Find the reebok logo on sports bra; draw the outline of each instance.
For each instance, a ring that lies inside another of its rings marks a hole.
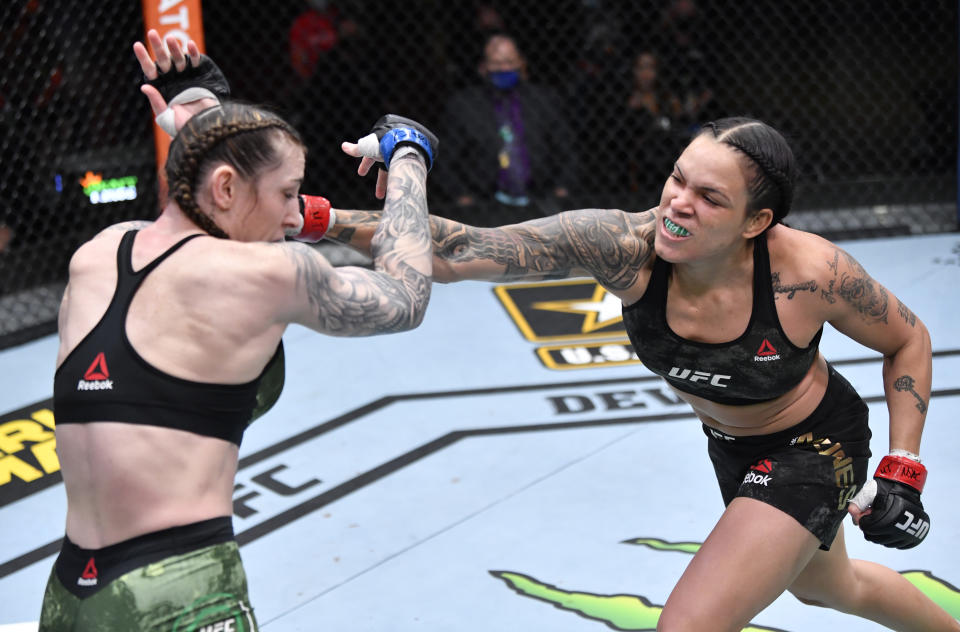
[[[78,381],[77,391],[100,390],[113,390],[113,380],[109,379],[109,372],[106,361],[104,352],[100,351],[96,356],[91,364],[84,374],[83,378]]]
[[[764,338],[763,342],[754,357],[754,362],[763,362],[780,360],[780,356],[777,351],[769,341],[768,339]]]
[[[284,381],[284,358],[282,342],[278,341],[276,350],[258,377],[245,383],[231,384],[200,382],[174,377],[154,367],[137,353],[126,334],[126,321],[131,302],[142,282],[159,265],[186,243],[203,235],[193,234],[186,236],[138,271],[132,268],[132,250],[137,231],[129,231],[122,237],[117,250],[117,283],[113,298],[100,320],[66,357],[56,371],[54,378],[54,411],[57,425],[92,423],[109,420],[117,422],[158,426],[226,440],[239,446],[244,432],[251,420],[263,414],[279,397]]]
[[[683,338],[671,329],[666,316],[667,295],[672,273],[672,265],[660,258],[655,259],[647,288],[639,300],[622,308],[623,322],[638,358],[652,372],[664,378],[674,389],[724,405],[746,405],[773,399],[784,394],[801,382],[817,357],[822,326],[805,347],[797,347],[782,330],[773,289],[768,249],[765,234],[754,239],[753,254],[753,292],[749,323],[738,337],[724,342],[707,342]]]

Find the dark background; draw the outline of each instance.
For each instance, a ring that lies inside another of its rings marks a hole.
[[[395,112],[421,120],[441,135],[440,157],[429,183],[431,212],[485,226],[526,219],[552,208],[611,207],[640,210],[653,206],[676,152],[703,121],[720,116],[749,114],[783,130],[795,150],[802,172],[794,208],[822,210],[895,203],[918,209],[956,203],[958,95],[957,3],[952,0],[847,0],[835,3],[697,0],[620,1],[562,0],[547,2],[443,0],[349,0],[240,3],[227,0],[203,0],[203,17],[207,51],[230,78],[235,97],[276,108],[299,128],[310,147],[304,192],[325,195],[340,207],[377,208],[372,181],[357,178],[353,161],[340,154],[339,141],[360,137],[382,113]],[[138,0],[8,0],[0,6],[0,245],[0,339],[10,344],[50,330],[70,252],[100,229],[122,219],[156,217],[158,197],[150,110],[138,90],[141,77],[130,46],[145,33]],[[483,201],[468,209],[454,206],[443,184],[472,168],[469,160],[443,161],[443,104],[454,91],[481,81],[476,71],[484,34],[493,28],[513,33],[526,57],[530,81],[556,91],[574,131],[569,159],[576,167],[569,198],[518,210]],[[634,56],[645,49],[657,52],[662,85],[676,94],[710,91],[714,99],[696,115],[671,121],[669,132],[649,141],[641,120],[626,108]],[[77,182],[88,170],[110,177],[137,176],[137,199],[93,206]],[[291,37],[292,26],[308,10],[316,11],[311,27]]]

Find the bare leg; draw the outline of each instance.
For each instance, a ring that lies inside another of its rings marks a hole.
[[[733,500],[683,574],[665,604],[657,628],[661,632],[739,631],[758,613],[777,598],[797,577],[819,548],[819,541],[797,521],[780,510],[756,500],[742,497]]]
[[[939,631],[960,631],[960,623],[937,605],[899,573],[881,565],[862,560],[852,560],[846,555],[842,526],[829,551],[817,551],[810,562],[788,589],[804,603],[828,607],[875,621],[888,628],[902,632]]]

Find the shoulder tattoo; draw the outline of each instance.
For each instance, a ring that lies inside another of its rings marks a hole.
[[[917,319],[916,315],[905,305],[897,298],[897,312],[910,327],[915,327]]]
[[[847,302],[869,323],[878,322],[887,323],[888,303],[889,299],[886,290],[874,281],[854,258],[840,249],[836,249],[832,261],[827,260],[827,266],[834,273],[826,288],[821,290],[821,298],[832,304],[839,298]],[[844,257],[847,271],[841,271],[838,264],[840,255]]]
[[[154,223],[150,221],[140,220],[132,220],[115,224],[104,229],[104,231],[121,231],[126,232],[132,230],[140,230],[148,227]]]
[[[797,292],[809,292],[814,293],[818,290],[818,285],[815,280],[811,279],[806,281],[784,285],[781,282],[779,273],[775,272],[771,274],[773,290],[775,294],[775,299],[777,294],[786,294],[787,300],[792,300],[795,296]]]

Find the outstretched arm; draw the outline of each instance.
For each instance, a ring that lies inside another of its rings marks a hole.
[[[430,220],[434,258],[434,281],[449,282],[470,279],[497,281],[528,280],[590,276],[614,292],[633,287],[640,271],[653,254],[654,212],[630,213],[618,210],[583,209],[497,228],[480,228],[431,215]],[[381,218],[378,212],[336,209],[337,223],[326,237],[368,254],[373,230]]]

